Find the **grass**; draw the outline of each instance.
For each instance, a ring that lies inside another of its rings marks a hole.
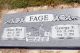
[[[66,4],[76,3],[80,3],[80,0],[0,0],[0,9],[5,9],[6,8],[10,9],[19,8],[23,8],[31,6],[39,6],[50,5],[48,6],[53,5]]]

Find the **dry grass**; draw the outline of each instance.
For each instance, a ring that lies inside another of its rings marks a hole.
[[[78,50],[34,50],[22,49],[0,49],[0,53],[80,53],[80,51]]]

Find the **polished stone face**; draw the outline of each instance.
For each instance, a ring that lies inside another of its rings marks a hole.
[[[40,11],[38,12],[24,13],[8,14],[7,13],[4,17],[3,26],[1,32],[0,42],[0,46],[21,46],[21,47],[25,46],[28,47],[26,46],[32,47],[30,46],[40,47],[38,46],[43,47],[41,46],[46,47],[70,47],[68,46],[72,47],[76,47],[80,46],[80,29],[79,31],[80,27],[80,10],[77,8],[73,8],[75,9],[65,9],[61,10],[59,9],[55,10],[54,8],[54,10]]]

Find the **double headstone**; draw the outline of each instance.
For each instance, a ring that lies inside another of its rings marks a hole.
[[[16,47],[79,47],[80,45],[80,9],[76,8],[72,9],[59,9],[55,10],[55,9],[53,10],[41,11],[26,13],[19,13],[11,14],[7,14],[2,18],[4,18],[3,22],[3,26],[1,31],[0,34],[0,46],[4,46],[11,47],[15,46]]]

